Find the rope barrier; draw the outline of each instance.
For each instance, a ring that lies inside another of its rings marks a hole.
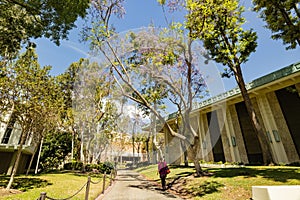
[[[85,199],[88,199],[90,183],[94,184],[98,184],[100,183],[102,179],[101,179],[98,181],[97,182],[91,181],[91,177],[89,175],[88,180],[76,193],[75,193],[71,196],[66,198],[60,199],[52,198],[46,195],[46,193],[44,192],[41,193],[39,198],[36,200],[47,200],[45,199],[54,200],[68,200],[74,197],[80,192],[82,191],[85,186],[86,186],[86,195]],[[110,180],[110,186],[112,182],[112,181],[116,175],[116,171],[114,170],[112,170],[109,178]],[[105,188],[106,177],[106,173],[104,173],[103,176],[103,188],[102,193],[104,192]]]
[[[102,179],[101,178],[98,182],[90,181],[92,184],[99,184],[100,183]]]
[[[48,196],[45,196],[45,199],[54,200],[68,200],[72,198],[78,194],[79,192],[83,190],[83,188],[87,185],[87,181],[76,193],[69,197],[61,199],[52,198]]]

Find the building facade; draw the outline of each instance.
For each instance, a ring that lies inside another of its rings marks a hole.
[[[21,130],[20,126],[16,122],[16,120],[11,113],[6,115],[4,120],[8,123],[0,122],[0,174],[11,174],[16,158],[21,136]],[[22,151],[20,162],[17,173],[24,173],[29,165],[29,163],[36,147],[30,135],[23,146]]]
[[[239,89],[236,88],[201,102],[193,111],[190,118],[193,127],[197,132],[201,142],[198,154],[202,160],[206,161],[223,162],[234,162],[248,164],[258,164],[263,162],[262,153],[262,149],[253,128],[250,123],[250,119],[248,114]],[[264,133],[268,139],[269,146],[275,163],[290,163],[299,161],[300,151],[300,62],[286,67],[255,80],[246,85],[256,113]],[[179,139],[173,137],[164,129],[166,140],[165,148],[166,158],[172,163],[178,163],[183,162],[182,150]],[[175,122],[171,114],[167,120],[170,125]]]

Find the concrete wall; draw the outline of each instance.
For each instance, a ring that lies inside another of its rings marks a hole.
[[[200,149],[198,153],[203,161],[214,161],[237,162],[247,164],[249,163],[258,164],[263,162],[262,155],[262,149],[252,126],[242,98],[239,96],[235,96],[226,101],[199,109],[193,112],[193,116],[191,121],[198,121],[192,125],[199,135],[200,141]],[[300,127],[300,73],[297,82],[288,82],[284,84],[279,81],[275,84],[267,86],[263,86],[258,90],[254,92],[249,91],[255,112],[260,123],[264,134],[268,138],[267,145],[269,145],[273,159],[275,163],[289,163],[299,161],[300,143],[300,137],[299,133]],[[180,147],[179,143],[167,138],[173,147],[168,150],[172,155],[176,150],[175,146]],[[294,92],[289,94],[288,90],[292,88]]]

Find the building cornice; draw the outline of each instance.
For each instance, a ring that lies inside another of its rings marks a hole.
[[[296,74],[300,73],[300,62],[298,62],[285,67],[271,73],[258,78],[247,84],[246,83],[246,88],[249,92],[250,93],[254,90],[261,87],[269,84],[275,82],[279,81],[284,78]],[[228,91],[215,96],[198,103],[194,105],[192,113],[193,112],[197,111],[195,110],[203,109],[204,107],[208,107],[218,103],[223,102],[229,99],[229,98],[233,98],[239,95],[241,95],[240,89],[237,87]],[[177,112],[169,114],[166,118],[166,120],[170,120],[176,117],[176,113]]]

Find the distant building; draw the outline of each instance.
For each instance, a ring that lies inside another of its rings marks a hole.
[[[213,97],[202,102],[194,109],[191,115],[192,126],[197,132],[200,138],[201,143],[201,147],[198,153],[201,155],[201,159],[205,161],[224,162],[238,162],[246,164],[253,164],[262,163],[262,149],[251,125],[248,114],[239,89],[236,88],[229,91]],[[286,67],[257,79],[246,85],[259,121],[262,125],[263,131],[266,135],[271,148],[271,153],[276,163],[290,163],[299,161],[300,151],[300,62]],[[182,149],[178,138],[172,137],[165,128],[165,148],[166,160],[170,162],[177,163],[183,162]],[[174,114],[169,115],[167,122],[171,125],[175,123]]]
[[[121,163],[135,163],[142,162],[146,161],[146,156],[145,152],[143,152],[141,147],[143,143],[139,143],[135,142],[135,149],[133,154],[132,135],[125,133],[123,133],[113,132],[114,136],[113,140],[109,147],[106,148],[102,154],[102,157],[100,161],[104,162],[109,160],[110,161],[115,161]],[[140,148],[137,147],[139,146]]]

